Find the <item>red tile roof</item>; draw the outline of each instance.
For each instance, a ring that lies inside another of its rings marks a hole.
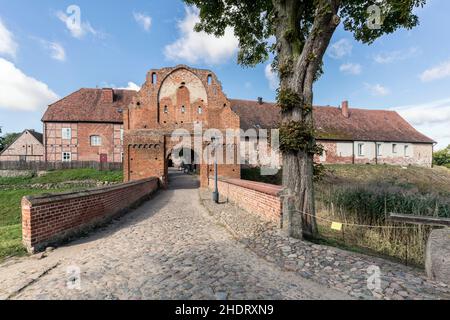
[[[434,141],[416,130],[395,111],[359,109],[353,108],[349,109],[350,116],[347,118],[343,116],[340,108],[326,106],[328,107],[314,107],[314,119],[319,139],[335,140],[397,142],[434,143]],[[123,117],[119,110],[128,106],[137,92],[129,90],[114,89],[114,97],[113,102],[107,102],[108,96],[102,96],[102,89],[81,89],[50,105],[42,118],[43,122],[96,122],[123,123]],[[246,130],[250,128],[277,128],[281,119],[280,110],[276,104],[255,101],[230,99],[232,110],[240,116],[241,127]]]
[[[377,110],[349,108],[349,118],[344,117],[340,108],[327,106],[328,107],[314,107],[314,118],[316,130],[318,131],[318,138],[324,140],[374,141],[387,142],[434,143],[435,141],[427,137],[419,132],[414,128],[395,111]],[[281,120],[280,109],[273,103],[267,103],[259,104],[258,101],[238,100],[230,99],[232,110],[240,116],[241,125],[242,129],[257,128],[276,128]]]
[[[105,102],[102,98],[102,89],[89,89],[83,88],[56,102],[50,105],[44,115],[41,121],[48,122],[96,122],[123,123],[123,117],[119,110],[127,107],[137,92],[129,90],[124,90],[114,89],[114,99],[112,103]]]

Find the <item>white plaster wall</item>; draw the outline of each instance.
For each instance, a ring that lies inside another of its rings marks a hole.
[[[352,157],[353,155],[353,143],[351,142],[337,142],[336,153],[337,153],[336,156],[341,157]]]

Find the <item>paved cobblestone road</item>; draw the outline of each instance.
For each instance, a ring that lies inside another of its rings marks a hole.
[[[94,234],[53,251],[44,258],[37,256],[11,260],[0,266],[0,299],[220,299],[345,299],[349,296],[288,271],[284,271],[276,265],[261,258],[238,242],[219,224],[208,213],[200,203],[196,182],[192,177],[173,172],[171,190],[160,192],[151,200],[138,209]],[[68,278],[67,270],[72,265],[81,269],[81,289],[67,289]]]

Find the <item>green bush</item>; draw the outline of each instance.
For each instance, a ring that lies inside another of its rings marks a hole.
[[[433,163],[436,165],[450,167],[450,145],[446,148],[444,149],[433,153]]]

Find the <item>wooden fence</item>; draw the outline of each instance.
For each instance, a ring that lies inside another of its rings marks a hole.
[[[82,161],[60,162],[52,162],[38,161],[34,162],[16,161],[0,161],[0,170],[17,170],[40,171],[46,171],[68,169],[76,169],[89,168],[99,170],[122,170],[122,163],[102,163],[94,161]]]
[[[450,227],[450,219],[448,218],[431,217],[427,216],[421,216],[404,214],[390,213],[388,219],[388,221],[401,223],[416,224],[420,224],[434,226],[445,226]]]

